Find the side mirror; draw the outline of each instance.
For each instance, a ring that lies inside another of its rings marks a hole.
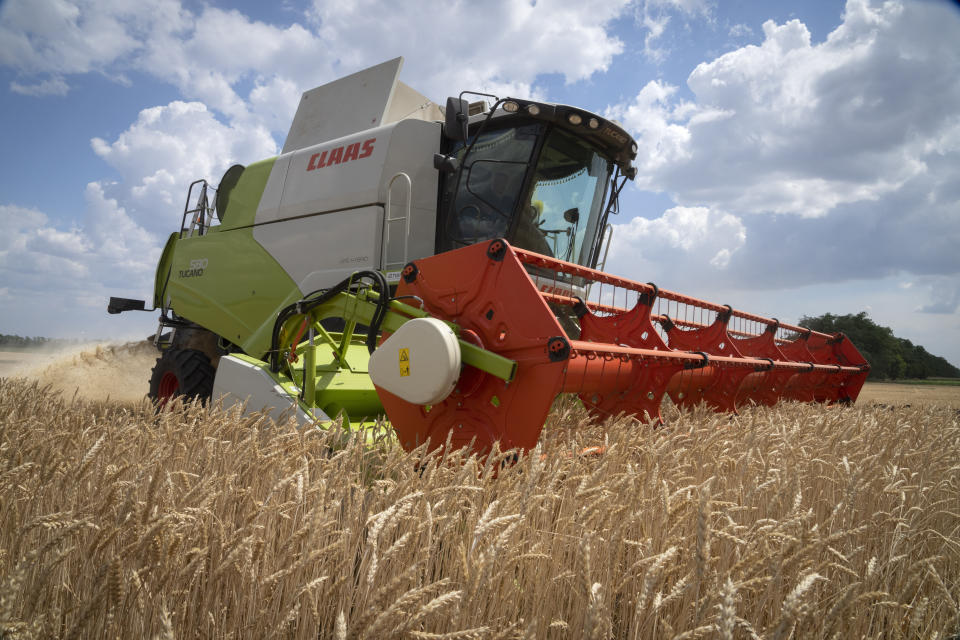
[[[563,213],[563,217],[565,221],[571,224],[577,224],[579,221],[579,209],[576,207],[567,210]]]
[[[469,113],[469,104],[467,100],[458,98],[448,97],[446,104],[444,130],[445,135],[454,141],[465,142],[467,138],[467,125]]]

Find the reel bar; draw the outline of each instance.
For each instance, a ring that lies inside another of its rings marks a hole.
[[[588,309],[610,315],[627,313],[628,309],[587,300],[583,302]],[[578,299],[550,292],[542,291],[541,295],[551,304],[573,307],[579,303]],[[710,325],[679,319],[671,319],[671,321],[678,326],[696,329],[705,327]],[[738,331],[728,329],[728,333],[733,336],[748,338],[757,336],[761,334]],[[661,322],[668,316],[652,314],[650,319],[654,322]],[[778,338],[777,341],[788,342],[787,340]]]
[[[653,286],[623,278],[554,258],[514,247],[513,250],[521,262],[553,271],[583,278],[592,282],[607,284],[624,289],[648,294],[656,291]],[[656,293],[661,298],[720,313],[729,310],[726,305],[714,303],[664,289],[659,289]],[[732,316],[768,325],[776,323],[779,328],[803,334],[817,335],[826,338],[833,338],[830,334],[812,331],[806,328],[780,322],[774,319],[730,308]]]
[[[539,267],[550,270],[580,277],[595,282],[607,284],[642,293],[653,293],[654,287],[649,284],[641,283],[593,269],[515,247],[510,248],[522,263]]]

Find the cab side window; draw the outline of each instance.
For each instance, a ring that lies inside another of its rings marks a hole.
[[[536,142],[539,127],[535,124],[516,128],[483,132],[463,164],[465,147],[461,146],[453,152],[460,162],[462,168],[458,183],[456,176],[447,176],[441,203],[447,213],[440,251],[468,245],[506,235],[523,188],[524,180]]]

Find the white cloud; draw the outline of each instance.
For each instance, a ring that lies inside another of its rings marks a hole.
[[[246,164],[275,155],[279,150],[266,127],[246,124],[224,125],[201,103],[176,101],[166,105],[142,110],[135,122],[111,143],[95,137],[91,143],[94,151],[121,174],[122,180],[119,184],[100,184],[101,190],[123,200],[131,210],[131,215],[145,228],[157,234],[168,232],[179,218],[186,196],[186,186],[198,178],[206,178],[216,185],[226,168],[236,163]]]
[[[693,107],[674,98],[676,88],[660,82],[649,83],[632,103],[611,108],[644,140],[646,149],[641,168],[645,185],[670,192],[682,204],[708,203],[735,211],[790,213],[818,217],[845,203],[875,200],[899,189],[909,180],[927,170],[926,157],[932,148],[942,148],[948,131],[956,131],[957,116],[950,106],[960,102],[960,85],[934,79],[956,77],[960,71],[959,51],[945,51],[938,33],[949,42],[949,28],[938,23],[956,24],[955,17],[941,13],[949,9],[928,4],[904,6],[893,1],[874,7],[861,0],[849,0],[844,21],[823,43],[812,44],[809,30],[796,19],[779,26],[770,20],[763,24],[764,40],[759,46],[749,45],[697,66],[687,80],[696,99]]]
[[[0,280],[9,291],[19,294],[29,291],[41,291],[70,299],[112,286],[137,289],[143,292],[148,290],[159,252],[160,237],[152,235],[130,219],[126,212],[116,201],[105,197],[99,183],[89,183],[86,192],[86,214],[83,227],[73,222],[60,227],[39,211],[10,205],[0,205],[0,217],[5,221],[5,232],[0,240]]]
[[[292,121],[304,89],[287,77],[276,75],[269,78],[263,77],[258,79],[249,96],[248,102],[250,111],[272,131],[287,131]]]
[[[667,193],[680,205],[727,211],[742,219],[751,240],[733,255],[717,257],[717,264],[727,262],[728,272],[757,287],[852,278],[885,277],[900,270],[921,274],[956,274],[960,269],[955,250],[960,234],[956,216],[960,202],[956,168],[960,160],[960,84],[944,79],[960,77],[960,50],[953,45],[960,20],[948,3],[875,2],[848,0],[843,22],[822,42],[814,42],[807,27],[797,20],[764,23],[761,44],[744,46],[696,67],[687,80],[693,99],[681,98],[678,88],[662,81],[649,82],[632,101],[607,110],[636,134],[640,146],[638,186]]]
[[[256,120],[256,114],[251,112],[244,96],[237,92],[240,85],[252,79],[258,87],[279,74],[287,82],[294,82],[301,87],[292,102],[294,107],[302,91],[332,78],[330,49],[314,34],[297,23],[285,28],[253,20],[235,10],[226,11],[208,6],[198,16],[180,7],[172,27],[164,22],[155,24],[144,51],[135,64],[140,68],[177,86],[185,97],[200,100],[234,120]],[[266,121],[273,122],[272,113],[266,113]],[[279,130],[286,129],[287,121]]]
[[[659,47],[656,44],[666,31],[668,25],[670,20],[670,15],[666,14],[661,14],[653,15],[648,12],[645,6],[641,20],[642,26],[648,30],[644,38],[644,54],[650,59],[659,62],[663,60],[667,54],[667,50]]]
[[[709,16],[713,9],[713,3],[708,0],[646,0],[646,6],[664,9],[668,8],[680,11],[686,14],[700,14],[705,16]]]
[[[616,273],[631,274],[644,279],[667,280],[673,282],[697,279],[726,268],[732,256],[745,244],[747,236],[745,227],[740,219],[728,213],[701,207],[678,207],[667,209],[660,217],[653,219],[637,217],[625,223],[615,225],[607,270]]]
[[[108,7],[108,3],[85,1],[71,2],[67,0],[8,0],[0,10],[0,63],[28,73],[46,72],[59,74],[88,72],[129,54],[139,47],[136,39],[123,22],[128,12],[122,8],[122,3]]]
[[[80,257],[90,249],[90,243],[78,228],[72,228],[66,231],[62,231],[48,227],[42,227],[37,229],[28,246],[29,250],[65,258],[75,258]]]
[[[729,28],[728,35],[732,38],[745,38],[753,36],[753,30],[747,25],[742,23],[738,23]]]
[[[282,27],[250,19],[238,11],[205,6],[196,14],[176,0],[153,0],[137,3],[78,0],[7,0],[0,15],[0,63],[26,76],[48,76],[34,83],[15,82],[16,90],[36,95],[66,92],[68,75],[93,71],[121,77],[124,70],[141,70],[175,85],[187,99],[199,100],[236,123],[251,123],[284,134],[302,91],[360,69],[400,55],[407,57],[406,81],[437,101],[467,88],[504,94],[540,95],[535,83],[539,74],[562,73],[568,82],[578,82],[606,69],[624,46],[606,27],[623,12],[630,0],[615,0],[594,6],[568,0],[543,0],[536,3],[498,2],[438,4],[424,0],[403,4],[374,0],[347,3],[315,1],[303,23]],[[485,34],[482,46],[465,46],[464,29]],[[576,48],[576,55],[570,55],[573,43],[590,43]]]
[[[623,43],[606,30],[608,23],[621,14],[629,2],[622,0],[593,4],[566,0],[545,0],[534,3],[499,0],[488,2],[439,3],[422,0],[405,3],[390,3],[368,0],[347,3],[315,0],[311,15],[316,22],[321,39],[339,54],[340,68],[353,70],[403,54],[406,58],[407,82],[427,95],[438,100],[467,88],[503,94],[532,95],[537,75],[549,73],[563,74],[567,82],[580,81],[608,68],[614,56],[623,51]],[[483,34],[481,40],[470,46],[467,31],[471,34]]]
[[[86,240],[91,246],[92,258],[104,272],[99,282],[138,281],[146,285],[154,272],[160,253],[160,240],[172,230],[168,227],[159,234],[154,235],[138,224],[129,216],[125,208],[119,205],[117,200],[107,197],[101,184],[94,182],[87,185],[86,194],[88,227]]]
[[[674,105],[669,104],[677,89],[660,81],[650,81],[640,92],[632,103],[625,105],[618,105],[608,109],[605,115],[621,122],[632,131],[637,140],[639,149],[635,163],[640,171],[636,182],[641,188],[654,189],[658,188],[657,177],[659,170],[685,162],[689,157],[690,130],[679,122],[689,110],[687,104],[681,101]]]
[[[69,91],[69,87],[62,77],[54,76],[33,84],[24,84],[14,81],[11,82],[10,87],[11,91],[23,95],[38,96],[56,95],[61,96],[66,95]]]
[[[0,219],[4,220],[4,232],[0,237],[0,297],[4,302],[3,320],[10,332],[32,335],[118,339],[143,338],[156,323],[153,315],[139,314],[111,324],[106,315],[108,296],[116,295],[151,300],[154,270],[159,257],[162,238],[149,233],[134,223],[116,201],[105,197],[98,183],[90,183],[86,191],[86,213],[83,226],[74,223],[56,224],[40,211],[9,205],[0,205]],[[51,314],[51,304],[58,310]]]
[[[644,37],[644,55],[649,59],[659,63],[666,59],[670,52],[669,47],[659,44],[662,40],[672,19],[676,17],[685,21],[695,18],[712,22],[713,3],[706,0],[643,0],[636,4],[635,21],[647,31]]]

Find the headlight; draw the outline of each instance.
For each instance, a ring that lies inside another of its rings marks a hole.
[[[529,104],[526,108],[527,112],[532,116],[538,116],[541,110],[539,106],[535,104]]]
[[[519,109],[519,103],[512,101],[505,101],[502,106],[503,110],[509,113],[516,113]]]
[[[573,125],[580,125],[582,122],[582,118],[580,114],[574,113],[570,113],[567,117],[569,123]]]
[[[588,125],[590,129],[595,129],[599,128],[600,123],[599,122],[596,118],[590,118],[589,122],[588,120]]]

